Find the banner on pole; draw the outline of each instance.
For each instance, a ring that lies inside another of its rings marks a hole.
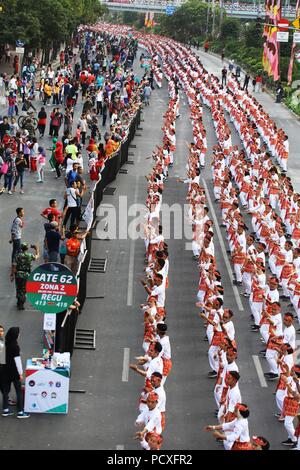
[[[273,77],[274,81],[277,81],[279,78],[279,45],[277,41],[277,33],[278,29],[277,26],[278,22],[281,18],[281,0],[266,0],[265,6],[266,12],[266,24],[264,28],[263,36],[265,39],[263,53],[263,66],[264,70],[268,73],[268,75]]]
[[[297,44],[299,41],[296,39],[298,38],[300,33],[296,32],[294,32],[293,42],[291,50],[291,54],[288,72],[288,84],[289,86],[292,82],[292,78],[294,62]],[[296,10],[295,21],[292,23],[295,28],[300,28],[299,15],[300,0],[297,0],[296,6]]]

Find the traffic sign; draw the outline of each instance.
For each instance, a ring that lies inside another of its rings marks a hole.
[[[289,20],[282,18],[280,18],[277,22],[277,24],[279,31],[285,32],[288,31],[288,28],[290,24]]]
[[[300,43],[300,32],[294,32],[293,37],[293,42],[296,43]]]
[[[66,266],[58,263],[46,263],[38,267],[31,273],[26,285],[27,298],[35,309],[43,312],[56,314],[65,311],[73,303],[77,296],[78,289],[76,277],[74,275]]]
[[[293,21],[292,24],[296,29],[300,29],[300,17],[299,17]]]
[[[176,6],[171,5],[167,5],[166,8],[166,14],[170,16],[174,14],[176,8],[174,7]]]
[[[288,42],[289,38],[289,34],[288,32],[284,32],[280,31],[282,32],[277,32],[277,42]]]
[[[25,48],[23,47],[16,47],[16,51],[14,51],[18,54],[24,54],[25,52]]]

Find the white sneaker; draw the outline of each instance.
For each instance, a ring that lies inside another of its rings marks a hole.
[[[7,194],[12,195],[12,192],[10,191],[7,192],[9,193]]]
[[[20,194],[24,194],[24,191],[22,190],[21,189]]]

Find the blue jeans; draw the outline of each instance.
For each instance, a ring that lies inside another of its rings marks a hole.
[[[22,171],[23,172],[18,172],[14,182],[14,187],[15,189],[20,179],[20,187],[22,191],[23,189],[23,184],[24,176],[24,172]]]
[[[15,112],[15,105],[11,106],[9,106],[8,111],[8,117],[13,117]]]
[[[58,262],[58,260],[59,252],[57,251],[50,251],[52,252],[48,252],[48,261],[51,262]]]
[[[6,175],[8,174],[4,175],[5,176],[4,187],[5,189],[8,188],[8,191],[11,191],[12,187],[13,177],[13,175]]]

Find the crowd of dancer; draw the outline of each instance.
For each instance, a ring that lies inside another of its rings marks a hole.
[[[139,402],[139,415],[136,420],[136,425],[143,429],[135,434],[140,443],[142,448],[148,450],[159,450],[163,442],[162,434],[166,425],[166,395],[164,387],[166,380],[172,369],[171,349],[166,320],[167,314],[165,306],[166,300],[166,294],[169,284],[168,276],[169,270],[169,260],[168,245],[164,242],[163,230],[160,217],[163,190],[168,177],[169,167],[173,166],[173,154],[176,149],[176,120],[178,116],[179,104],[179,97],[177,84],[170,75],[165,74],[169,84],[169,103],[167,111],[164,115],[163,140],[162,146],[157,146],[152,156],[155,163],[151,172],[147,178],[148,182],[146,206],[147,210],[145,226],[145,247],[146,253],[145,260],[146,266],[145,270],[146,278],[141,281],[147,293],[147,302],[141,306],[144,318],[143,356],[137,357],[138,363],[130,365],[131,369],[143,376],[145,380]],[[160,67],[157,55],[152,50],[152,66],[156,83],[161,86]]]
[[[207,73],[200,60],[189,48],[163,37],[153,36],[145,38],[137,32],[140,44],[149,50],[153,58],[162,60],[164,74],[172,79],[186,94],[190,108],[194,140],[189,145],[189,155],[187,169],[188,198],[190,205],[190,217],[193,228],[193,254],[199,266],[198,306],[200,310],[199,316],[204,320],[209,347],[208,357],[211,370],[209,377],[215,379],[214,396],[217,406],[216,415],[220,424],[207,426],[206,431],[213,431],[214,437],[223,442],[225,450],[268,450],[271,444],[264,436],[250,436],[248,427],[249,407],[243,402],[239,387],[240,373],[236,360],[238,352],[238,340],[235,336],[234,311],[225,307],[221,275],[217,268],[213,239],[214,235],[213,223],[209,216],[204,186],[200,181],[201,170],[204,166],[207,149],[206,134],[202,119],[203,105],[210,110],[218,144],[213,148],[212,167],[215,199],[220,205],[222,213],[222,224],[226,229],[226,237],[235,275],[234,284],[245,287],[244,297],[248,297],[254,323],[249,332],[259,332],[266,349],[260,352],[267,359],[270,369],[265,375],[267,380],[277,380],[276,403],[279,412],[275,415],[284,423],[288,439],[281,444],[296,449],[300,448],[299,430],[300,367],[295,363],[296,341],[296,332],[293,325],[296,315],[300,324],[300,267],[300,238],[299,195],[295,192],[290,178],[286,176],[289,148],[288,138],[284,131],[278,128],[256,99],[247,90],[242,90],[235,77],[230,77],[226,87],[222,87],[218,78]],[[232,144],[231,121],[234,125],[242,143],[242,148]],[[293,309],[281,315],[282,303],[289,300]],[[246,219],[250,214],[253,232],[247,236]],[[299,420],[296,430],[293,422],[297,415]],[[267,275],[267,260],[272,275]]]

